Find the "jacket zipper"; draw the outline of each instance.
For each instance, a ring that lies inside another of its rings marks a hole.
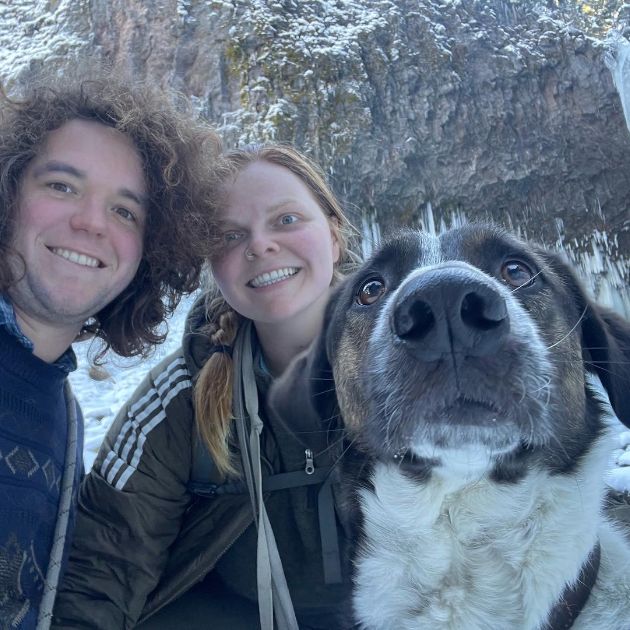
[[[311,449],[305,449],[305,473],[308,475],[312,475],[315,471],[313,453]]]

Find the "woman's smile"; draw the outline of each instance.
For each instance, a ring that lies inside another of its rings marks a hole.
[[[249,287],[257,288],[266,287],[281,282],[290,278],[297,274],[301,270],[296,267],[285,267],[258,275],[247,283]]]

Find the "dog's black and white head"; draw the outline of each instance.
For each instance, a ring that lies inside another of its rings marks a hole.
[[[353,567],[351,627],[406,630],[422,628],[540,628],[558,612],[566,628],[566,601],[576,585],[587,583],[585,570],[600,540],[602,563],[594,586],[574,628],[619,628],[630,616],[630,549],[620,534],[614,534],[602,516],[603,472],[611,450],[606,438],[607,401],[596,389],[600,380],[619,419],[630,426],[630,327],[621,318],[591,302],[562,258],[530,245],[497,228],[477,225],[453,230],[437,237],[409,230],[389,240],[363,266],[336,289],[327,308],[324,329],[308,351],[297,359],[271,389],[271,406],[297,433],[319,421],[324,429],[344,429],[341,474],[342,515],[351,532]],[[316,445],[320,452],[335,445],[336,432],[328,431],[329,442]],[[610,560],[618,557],[619,571]]]
[[[559,472],[572,468],[601,430],[600,405],[588,384],[587,373],[598,375],[620,420],[630,425],[630,332],[622,319],[591,302],[568,266],[559,256],[528,244],[495,227],[475,224],[450,231],[438,237],[415,231],[402,232],[387,242],[356,272],[337,288],[327,309],[325,328],[308,353],[299,358],[274,388],[271,404],[292,423],[307,413],[325,420],[340,412],[346,430],[357,449],[378,460],[394,462],[409,474],[421,478],[466,461],[466,474],[490,473],[496,480],[516,480],[535,464]]]

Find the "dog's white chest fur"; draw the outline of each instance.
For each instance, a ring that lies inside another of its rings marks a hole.
[[[474,483],[458,484],[452,477],[435,475],[425,484],[406,477],[393,465],[377,464],[372,478],[375,491],[363,490],[360,495],[364,520],[365,545],[357,555],[354,607],[362,628],[383,630],[452,629],[536,629],[545,621],[550,608],[564,591],[565,584],[579,574],[582,563],[600,535],[598,505],[602,482],[594,469],[601,469],[599,448],[576,476],[551,476],[541,471],[533,472],[517,484],[498,485],[483,477]]]

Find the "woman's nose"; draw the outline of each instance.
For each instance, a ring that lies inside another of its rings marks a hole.
[[[249,239],[246,250],[246,254],[248,258],[258,257],[279,251],[279,246],[276,239],[270,233],[261,231],[257,233],[252,232]]]

